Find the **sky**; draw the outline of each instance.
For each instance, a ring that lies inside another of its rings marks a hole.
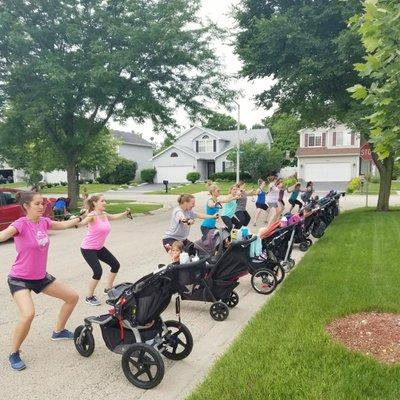
[[[235,90],[241,91],[243,95],[237,99],[240,105],[240,121],[249,128],[253,125],[260,122],[266,116],[271,114],[271,112],[261,108],[257,108],[254,99],[255,95],[271,85],[271,79],[261,79],[251,82],[241,77],[241,79],[233,79],[231,87]],[[219,26],[233,33],[235,29],[235,21],[230,15],[232,9],[240,0],[202,0],[201,18],[208,18],[214,22]],[[238,57],[234,53],[228,37],[224,43],[216,43],[215,47],[218,54],[222,59],[225,67],[225,71],[229,74],[235,74],[241,70],[241,63]],[[110,128],[139,133],[148,140],[153,136],[156,143],[160,143],[163,139],[162,133],[157,134],[153,133],[152,124],[150,121],[143,124],[138,124],[129,119],[124,125],[111,121]],[[177,111],[175,117],[182,128],[182,132],[191,126],[184,112]],[[232,115],[237,120],[237,110],[233,109],[232,111],[224,113]]]

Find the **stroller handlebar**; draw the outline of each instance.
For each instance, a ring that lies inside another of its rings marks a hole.
[[[257,238],[254,234],[251,238],[243,240],[236,240],[232,241],[232,245],[235,246],[246,246],[255,241]]]

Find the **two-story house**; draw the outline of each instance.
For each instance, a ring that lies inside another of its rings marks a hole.
[[[201,127],[192,127],[180,135],[173,145],[164,150],[153,157],[153,163],[157,173],[154,181],[160,183],[164,180],[168,180],[169,182],[180,183],[187,182],[186,177],[187,173],[195,171],[199,172],[202,180],[207,180],[214,172],[234,172],[234,166],[232,162],[227,159],[228,154],[237,144],[237,131],[217,131]],[[272,137],[269,129],[261,129],[243,130],[239,131],[239,135],[240,141],[256,140],[259,143],[263,143],[269,147],[272,145]]]
[[[298,164],[298,178],[306,181],[348,183],[352,178],[371,171],[371,162],[367,162],[360,159],[359,154],[362,143],[359,136],[351,131],[345,124],[337,124],[333,126],[321,127],[313,129],[307,128],[299,131],[300,144],[297,152]]]

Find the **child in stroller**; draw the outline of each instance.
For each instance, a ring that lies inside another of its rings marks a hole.
[[[163,321],[161,314],[168,306],[172,296],[176,291],[176,286],[174,276],[181,266],[171,264],[145,276],[135,283],[122,283],[109,290],[107,303],[112,307],[107,315],[91,316],[84,319],[84,324],[77,327],[74,334],[75,347],[82,356],[89,357],[94,351],[93,323],[100,325],[103,338],[108,349],[122,355],[122,369],[127,379],[134,385],[143,389],[153,388],[159,384],[163,378],[164,372],[164,363],[159,353],[172,360],[181,360],[187,357],[192,351],[193,341],[190,331],[182,322],[173,320]],[[177,313],[179,316],[179,308],[177,302]]]

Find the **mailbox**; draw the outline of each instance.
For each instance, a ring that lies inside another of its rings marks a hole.
[[[163,184],[165,185],[165,190],[167,194],[168,192],[168,187],[169,181],[167,180],[163,180]]]

